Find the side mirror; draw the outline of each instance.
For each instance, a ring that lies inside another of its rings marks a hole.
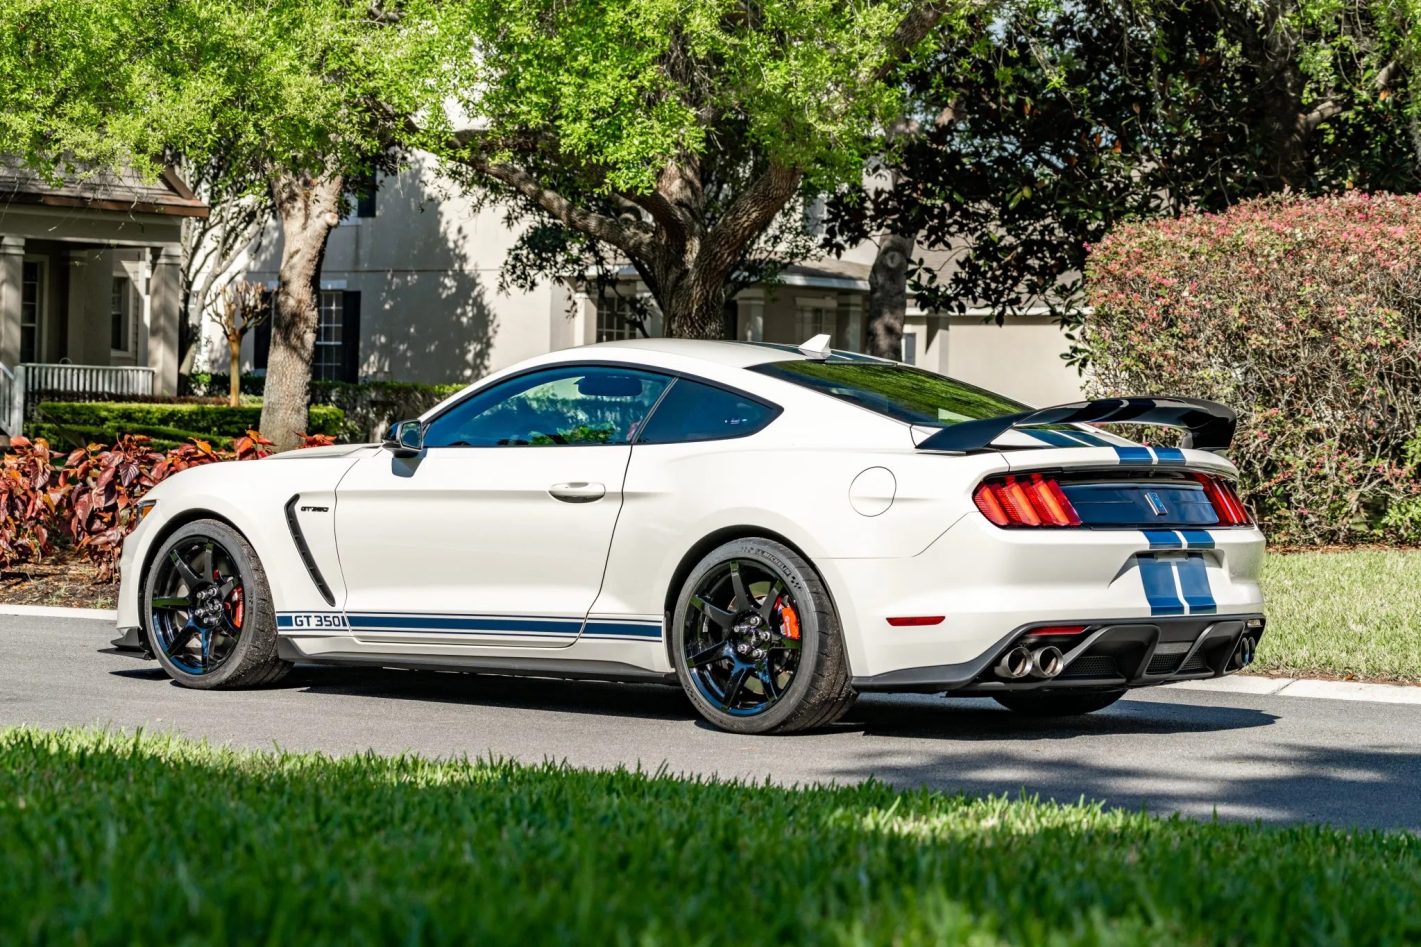
[[[381,445],[397,457],[409,457],[417,455],[423,451],[423,426],[419,420],[404,420],[391,424]]]

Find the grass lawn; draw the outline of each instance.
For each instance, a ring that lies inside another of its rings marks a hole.
[[[0,943],[268,943],[911,944],[1416,943],[1421,937],[1421,840],[1409,835],[1193,822],[1075,806],[894,791],[880,784],[799,790],[558,767],[393,758],[237,753],[165,737],[13,729],[0,732]]]
[[[1421,550],[1369,549],[1355,551],[1272,554],[1265,559],[1264,589],[1268,627],[1253,671],[1304,676],[1353,676],[1366,679],[1421,682]]]

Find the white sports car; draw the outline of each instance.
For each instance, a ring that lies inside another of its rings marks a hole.
[[[1258,578],[1264,543],[1231,485],[1237,470],[1223,457],[1237,421],[1224,406],[1180,398],[1117,398],[1038,410],[928,371],[829,349],[823,335],[801,346],[668,340],[614,342],[549,354],[492,375],[416,419],[395,424],[383,444],[307,449],[252,462],[199,466],[163,482],[145,497],[142,521],[124,548],[116,646],[148,652],[178,683],[203,689],[273,683],[297,661],[678,683],[708,722],[738,732],[786,732],[834,722],[861,691],[912,691],[987,696],[1026,714],[1080,714],[1108,706],[1129,688],[1226,674],[1250,663],[1264,627]],[[1183,427],[1190,448],[1147,447],[1099,430],[1102,421]]]

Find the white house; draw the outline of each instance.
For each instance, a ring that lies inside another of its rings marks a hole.
[[[14,162],[0,161],[0,437],[19,432],[25,405],[49,394],[99,394],[160,395],[176,393],[181,275],[180,231],[183,218],[207,216],[207,208],[171,170],[152,182],[131,173],[89,175],[84,181],[53,186]]]
[[[632,297],[650,295],[627,266],[615,295],[599,299],[576,293],[565,284],[548,280],[530,292],[498,292],[500,268],[516,236],[497,209],[481,210],[438,177],[433,158],[424,157],[400,174],[382,179],[376,192],[361,201],[330,237],[321,275],[320,323],[314,366],[316,377],[352,381],[374,379],[428,382],[468,381],[537,353],[634,334],[622,317]],[[1067,344],[1059,328],[1047,317],[1021,317],[1000,328],[978,316],[940,316],[911,311],[905,329],[904,360],[1038,404],[1060,403],[1080,397],[1080,378],[1060,358]],[[864,335],[864,307],[874,247],[866,243],[845,256],[790,267],[777,281],[742,291],[727,310],[727,329],[740,339],[797,343],[823,331],[831,334],[837,348],[860,349]],[[276,286],[279,238],[274,232],[258,243],[245,264],[246,278]],[[262,371],[269,335],[258,330],[246,343],[247,366]],[[208,338],[210,365],[217,371],[226,366],[220,340]]]

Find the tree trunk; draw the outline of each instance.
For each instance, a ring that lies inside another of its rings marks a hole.
[[[241,370],[241,335],[228,336],[229,360],[229,405],[237,408],[240,404]]]
[[[723,281],[715,285],[708,285],[688,275],[662,282],[662,291],[658,300],[662,310],[662,335],[669,338],[681,338],[719,340],[725,338],[725,285]]]
[[[916,238],[912,235],[886,233],[880,239],[875,259],[869,274],[869,292],[867,302],[867,328],[868,354],[883,358],[901,360],[903,328],[907,305],[907,273]]]
[[[261,432],[280,452],[297,446],[297,434],[307,429],[311,365],[318,322],[319,280],[322,261],[330,231],[338,224],[340,199],[344,183],[342,175],[330,173],[316,177],[281,175],[273,178],[269,185],[282,229],[283,243],[260,425]]]

